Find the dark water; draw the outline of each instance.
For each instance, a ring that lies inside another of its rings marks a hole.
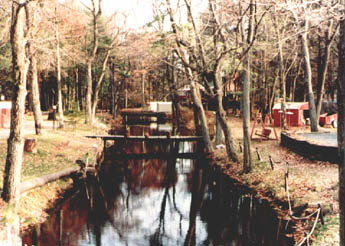
[[[284,222],[277,219],[267,203],[254,198],[245,188],[237,187],[216,168],[208,167],[207,163],[200,154],[200,158],[196,160],[171,158],[167,160],[135,160],[117,161],[107,160],[102,167],[102,172],[99,179],[90,174],[86,183],[82,182],[80,187],[77,191],[70,194],[58,208],[52,212],[50,219],[44,224],[35,228],[33,232],[23,236],[23,244],[40,246],[45,245],[83,246],[90,245],[102,246],[119,245],[232,245],[240,246],[251,245],[293,245],[292,241],[284,236]],[[192,150],[192,145],[184,143],[174,146],[170,146],[170,151],[177,150],[187,152]],[[143,145],[131,143],[129,151],[140,150],[135,145]],[[148,146],[142,149],[148,150]]]

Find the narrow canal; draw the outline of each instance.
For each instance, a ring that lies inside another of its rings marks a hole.
[[[104,161],[99,178],[89,175],[85,183],[81,182],[79,189],[66,197],[62,203],[52,212],[49,220],[23,236],[23,245],[43,246],[47,245],[80,246],[94,245],[98,246],[125,245],[239,245],[293,245],[293,241],[285,236],[285,223],[277,218],[267,203],[257,199],[247,190],[242,187],[237,187],[215,167],[209,167],[207,161],[200,155],[195,159],[182,159],[176,158],[176,149],[180,152],[190,152],[194,149],[193,145],[181,142],[175,145],[171,144],[163,148],[175,153],[167,159],[109,160]],[[123,146],[119,142],[113,152],[124,151],[132,153],[138,153],[144,150],[148,152],[162,150],[161,146],[146,146],[142,143],[132,143],[128,146]]]

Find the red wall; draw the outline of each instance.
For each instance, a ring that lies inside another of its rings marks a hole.
[[[290,112],[294,114],[286,114],[286,117],[288,126],[300,126],[304,125],[304,122],[302,122],[303,116],[303,110],[293,109],[288,109],[285,111]],[[280,109],[275,109],[273,110],[274,120],[274,126],[276,127],[280,127],[281,123],[281,113],[279,113]]]
[[[9,105],[2,104],[4,105],[0,105],[0,128],[10,128],[11,111],[11,110]]]
[[[10,117],[11,119],[10,112],[11,110],[9,109],[0,109],[0,128],[9,128],[10,126]]]

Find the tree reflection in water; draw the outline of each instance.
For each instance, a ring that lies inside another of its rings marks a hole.
[[[225,178],[217,168],[209,167],[205,159],[189,160],[176,159],[174,154],[182,148],[182,143],[160,147],[170,151],[175,157],[167,160],[141,160],[105,161],[99,179],[89,174],[87,181],[87,189],[83,186],[66,198],[52,214],[48,222],[38,227],[34,231],[23,236],[23,242],[29,245],[62,245],[69,246],[82,245],[213,245],[294,245],[291,240],[284,238],[283,227],[278,231],[278,225],[285,226],[276,217],[266,202],[255,199],[248,191],[231,183],[229,179]],[[125,150],[132,153],[138,151],[154,151],[156,147],[144,146],[140,143],[132,144]],[[123,147],[119,144],[114,153],[123,151]],[[87,199],[86,190],[88,190],[90,199]]]

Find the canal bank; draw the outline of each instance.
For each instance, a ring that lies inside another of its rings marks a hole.
[[[250,188],[256,192],[257,196],[268,200],[275,210],[279,213],[281,217],[289,218],[288,200],[290,199],[292,208],[294,210],[299,207],[306,205],[306,214],[313,213],[318,207],[318,203],[322,206],[326,224],[322,226],[319,220],[311,237],[314,245],[321,246],[328,245],[330,246],[339,244],[339,221],[338,198],[338,168],[337,164],[323,161],[311,160],[303,157],[280,145],[280,141],[271,140],[265,141],[261,141],[256,137],[251,144],[252,151],[253,169],[251,173],[247,174],[243,174],[242,161],[236,164],[226,161],[226,155],[223,150],[217,150],[215,156],[215,161],[222,169],[224,173],[237,182]],[[313,225],[314,219],[308,222],[302,220],[300,224],[296,225],[294,237],[297,242],[302,240],[305,233],[310,233]],[[235,138],[238,143],[242,143],[242,119],[236,118],[231,118],[231,124]],[[289,192],[285,192],[285,177],[287,168],[289,170],[288,181]],[[289,129],[293,131],[302,131],[306,132],[311,131],[306,127]],[[243,154],[238,147],[238,154],[242,157]],[[276,128],[278,135],[280,135],[281,128]],[[336,130],[328,128],[323,131],[334,131]],[[273,171],[272,166],[271,159],[273,163]]]
[[[85,160],[87,152],[90,161],[94,161],[98,146],[101,146],[101,141],[94,139],[88,139],[84,136],[88,134],[104,134],[107,130],[102,123],[96,127],[91,127],[84,124],[84,114],[75,115],[66,115],[66,120],[72,120],[76,121],[76,125],[72,127],[67,125],[64,129],[53,129],[54,122],[45,120],[42,135],[38,136],[35,135],[34,121],[32,115],[25,115],[25,138],[36,139],[37,144],[36,153],[25,152],[23,156],[22,183],[45,175],[54,173],[74,167],[78,167],[75,160],[80,159]],[[72,179],[67,178],[65,179],[52,182],[45,185],[28,191],[21,194],[19,211],[20,223],[20,230],[23,232],[29,228],[33,228],[37,224],[43,223],[49,215],[49,211],[72,185]],[[7,223],[13,220],[11,210],[0,198],[0,242],[5,242],[8,237],[6,229]],[[9,128],[2,128],[0,131],[0,191],[1,193],[3,182],[3,171],[5,166],[7,151],[7,140],[9,133]]]

